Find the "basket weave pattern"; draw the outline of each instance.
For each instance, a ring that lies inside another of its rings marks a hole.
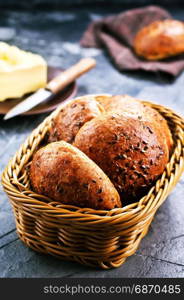
[[[158,110],[167,120],[169,124],[173,135],[174,143],[173,151],[169,161],[162,175],[148,193],[138,202],[134,203],[122,208],[116,208],[110,211],[90,209],[67,205],[63,205],[44,196],[36,194],[30,189],[28,172],[26,166],[28,166],[33,154],[44,138],[51,125],[51,122],[59,112],[62,106],[59,108],[48,117],[35,129],[9,163],[2,175],[2,182],[4,189],[8,195],[12,205],[16,221],[17,232],[21,240],[28,246],[37,251],[51,254],[65,260],[69,260],[76,261],[83,264],[108,269],[114,267],[118,267],[125,261],[127,257],[133,254],[137,249],[141,240],[147,232],[150,224],[157,210],[166,198],[176,184],[184,169],[184,120],[173,112],[165,107],[147,102],[144,103]]]

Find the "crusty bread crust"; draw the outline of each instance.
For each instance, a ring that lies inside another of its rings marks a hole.
[[[48,138],[48,142],[53,142],[63,140],[69,143],[72,143],[78,130],[87,122],[99,115],[104,111],[103,107],[96,101],[94,96],[85,96],[87,97],[82,97],[74,100],[65,105],[57,116],[53,122],[52,127],[50,130]]]
[[[84,125],[79,131],[76,136],[74,144],[77,147],[89,157],[105,172],[122,196],[128,199],[134,197],[138,199],[144,194],[162,173],[165,167],[169,157],[168,148],[159,131],[153,122],[139,120],[116,112],[108,112],[92,120]]]
[[[102,170],[89,158],[77,148],[63,141],[48,144],[47,146],[42,148],[36,152],[31,163],[30,170],[30,180],[34,191],[38,193],[49,197],[52,199],[65,204],[75,205],[81,207],[88,207],[96,209],[111,209],[122,206],[119,195],[112,183]]]
[[[175,20],[164,20],[162,21],[156,21],[145,27],[139,31],[135,37],[134,44],[134,49],[137,55],[149,60],[158,60],[184,53],[184,22]]]

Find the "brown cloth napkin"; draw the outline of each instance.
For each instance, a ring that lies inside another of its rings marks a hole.
[[[160,71],[168,73],[176,77],[184,68],[184,56],[182,55],[160,61],[147,61],[137,56],[132,48],[135,35],[140,29],[156,20],[172,19],[171,15],[165,10],[157,6],[148,6],[143,8],[133,9],[114,16],[110,16],[98,21],[92,22],[89,26],[81,39],[80,44],[85,47],[95,47],[100,48],[104,47],[108,52],[118,69],[122,71],[133,70],[142,70],[155,72]]]

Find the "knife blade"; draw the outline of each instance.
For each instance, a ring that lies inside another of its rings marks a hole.
[[[21,114],[31,109],[41,103],[45,100],[48,100],[51,96],[52,98],[52,94],[49,90],[43,89],[39,89],[37,92],[27,98],[23,101],[18,104],[14,107],[5,115],[3,119],[6,120]]]
[[[47,100],[51,100],[58,92],[62,91],[65,87],[71,83],[77,78],[83,74],[90,70],[96,66],[96,62],[95,59],[91,58],[83,58],[76,64],[72,66],[68,69],[62,72],[48,83],[45,88],[42,88],[38,90],[33,94],[15,106],[10,110],[8,112],[4,117],[5,118],[2,119],[7,120],[28,111],[39,104]]]

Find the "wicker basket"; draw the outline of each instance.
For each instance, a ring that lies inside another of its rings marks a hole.
[[[173,135],[174,143],[174,149],[169,161],[161,177],[145,196],[139,202],[134,203],[122,208],[118,208],[108,211],[83,208],[67,205],[62,205],[57,202],[53,202],[47,197],[36,194],[30,190],[28,174],[26,167],[29,163],[34,152],[43,139],[51,125],[51,121],[58,113],[62,107],[62,105],[48,117],[35,129],[9,163],[2,175],[2,181],[4,189],[8,195],[13,207],[16,222],[17,232],[21,240],[28,246],[37,251],[51,254],[65,260],[72,260],[87,265],[99,267],[106,269],[114,267],[119,267],[126,259],[126,258],[134,253],[138,247],[141,240],[147,232],[150,224],[157,210],[166,198],[176,184],[180,177],[184,168],[184,120],[180,117],[170,110],[162,106],[146,102],[144,103],[158,110],[168,121]]]

